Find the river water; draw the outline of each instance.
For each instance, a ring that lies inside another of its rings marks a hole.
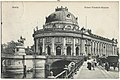
[[[25,73],[27,74],[25,76],[23,73],[19,74],[16,74],[5,72],[1,74],[1,78],[5,78],[16,79],[24,79],[22,78],[27,79],[39,78],[43,79],[41,78],[46,78],[42,76],[46,74],[44,72],[46,71],[42,70],[38,73],[30,72]]]

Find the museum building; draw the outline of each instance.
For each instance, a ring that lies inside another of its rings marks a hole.
[[[55,10],[55,12],[49,15],[46,19],[45,25],[43,25],[43,29],[38,29],[38,26],[34,31],[33,35],[34,39],[34,43],[35,49],[36,54],[41,55],[64,55],[75,56],[86,55],[90,54],[94,56],[99,55],[99,56],[106,55],[106,56],[111,55],[116,55],[117,53],[117,39],[110,39],[100,36],[93,34],[91,30],[89,29],[85,29],[84,27],[80,27],[78,24],[77,19],[79,19],[72,14],[73,13],[68,12],[68,8],[66,6],[65,8],[61,6],[59,9],[58,6]]]

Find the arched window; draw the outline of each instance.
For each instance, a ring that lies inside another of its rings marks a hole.
[[[50,55],[51,51],[51,50],[50,46],[47,46],[47,54]]]
[[[76,56],[79,55],[79,49],[80,48],[76,47]]]
[[[71,55],[71,47],[69,45],[67,48],[67,55]]]
[[[40,55],[42,55],[42,47],[40,46],[39,50],[40,48]]]
[[[58,46],[56,48],[56,55],[61,55],[61,48],[62,47]]]

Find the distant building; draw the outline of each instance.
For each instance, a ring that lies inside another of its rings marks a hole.
[[[99,56],[106,55],[116,55],[117,53],[117,40],[113,38],[112,40],[110,39],[99,36],[92,33],[91,30],[87,29],[84,28],[79,26],[77,21],[77,17],[75,17],[72,13],[68,12],[68,8],[66,6],[65,8],[61,7],[60,8],[56,8],[54,13],[50,14],[46,19],[45,25],[43,25],[43,29],[40,29],[36,28],[36,30],[34,30],[33,38],[34,37],[35,52],[40,55],[68,55],[75,56],[82,55],[86,55],[90,54],[94,56],[99,55]]]

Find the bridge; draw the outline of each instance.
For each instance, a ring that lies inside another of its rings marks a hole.
[[[70,56],[66,55],[68,56],[64,55],[61,55],[57,56],[47,56],[46,59],[46,74],[49,74],[45,76],[49,76],[51,71],[53,72],[53,76],[57,76],[59,74],[63,71],[64,71],[65,66],[70,70],[72,69],[70,69],[72,65],[77,66],[79,63],[81,65],[83,61],[84,61],[83,56]]]
[[[70,76],[72,72],[73,74],[73,70],[75,72],[76,69],[81,66],[84,60],[83,56],[74,56],[58,55],[56,56],[52,55],[48,56],[47,54],[47,56],[41,55],[43,56],[39,55],[24,55],[22,56],[18,55],[20,56],[16,55],[12,56],[8,55],[10,56],[2,56],[2,64],[4,60],[11,62],[9,61],[13,62],[11,63],[15,62],[15,65],[18,65],[18,63],[21,63],[21,65],[23,69],[24,70],[24,65],[25,65],[27,69],[25,70],[33,69],[33,73],[34,73],[37,75],[34,77],[39,78],[40,75],[39,74],[41,71],[41,69],[44,69],[44,74],[41,76],[45,78],[50,78],[50,76],[54,76],[54,78],[61,78],[61,74],[62,76],[62,78],[68,75],[69,74]],[[9,66],[10,66],[10,62],[9,65],[8,64],[4,64]],[[73,68],[73,65],[75,69],[76,68],[75,70],[71,68]],[[67,69],[67,73],[66,75],[66,71]],[[22,71],[24,72],[26,71]]]

